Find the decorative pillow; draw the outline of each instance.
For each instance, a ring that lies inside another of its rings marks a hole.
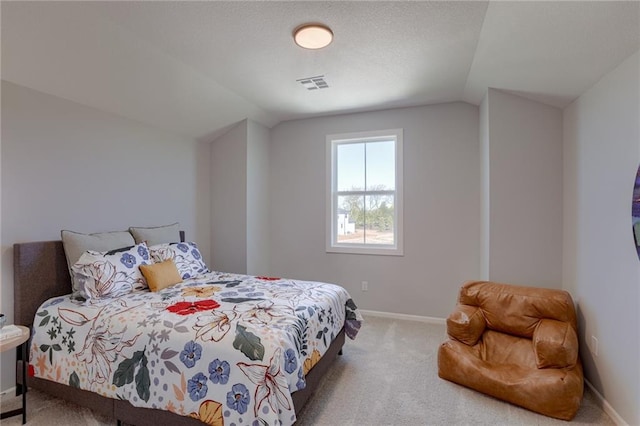
[[[205,274],[210,272],[203,260],[195,242],[186,242],[184,243],[172,243],[155,245],[149,248],[153,261],[158,262],[162,262],[170,259],[174,261],[182,279],[194,278],[200,275]]]
[[[170,225],[154,227],[130,227],[129,230],[134,239],[136,244],[144,242],[150,247],[156,245],[166,243],[179,242],[180,238],[179,223],[175,223]]]
[[[140,265],[140,270],[145,278],[151,291],[156,292],[181,282],[183,281],[173,260],[170,259],[163,262],[157,263],[150,265]]]
[[[74,278],[80,285],[77,296],[87,299],[96,299],[122,296],[136,290],[141,290],[147,288],[146,282],[138,266],[152,263],[148,249],[145,243],[129,247],[122,248],[106,252],[86,251],[72,267]]]
[[[90,251],[104,252],[117,249],[124,247],[130,247],[136,244],[131,234],[126,231],[109,232],[89,234],[84,234],[66,230],[61,230],[61,236],[69,270],[72,280],[72,286],[73,290],[76,294],[81,290],[81,286],[74,277],[72,267],[86,251]]]

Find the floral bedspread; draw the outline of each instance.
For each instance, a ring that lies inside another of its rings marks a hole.
[[[166,410],[182,415],[195,417],[210,425],[273,425],[294,423],[296,418],[291,393],[305,387],[305,375],[320,358],[344,325],[346,333],[352,340],[359,330],[362,318],[346,290],[334,284],[218,273],[214,272],[155,293],[144,291],[135,292],[116,298],[81,304],[67,296],[49,300],[38,309],[34,324],[34,334],[30,348],[30,373],[35,376],[98,393],[106,397],[126,400],[135,406]]]

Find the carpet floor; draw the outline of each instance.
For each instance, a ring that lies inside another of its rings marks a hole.
[[[543,416],[440,379],[437,375],[437,348],[445,338],[445,329],[443,325],[365,316],[365,322],[355,342],[347,339],[343,355],[337,358],[330,371],[298,417],[297,425],[354,425],[408,425],[566,425],[570,423]],[[99,426],[114,425],[115,421],[96,414],[90,411],[34,390],[28,393],[27,425]],[[613,421],[599,406],[593,393],[586,387],[582,406],[570,425],[615,425]],[[20,398],[12,398],[2,403],[2,412],[19,407]],[[21,415],[1,421],[3,426],[21,425]]]

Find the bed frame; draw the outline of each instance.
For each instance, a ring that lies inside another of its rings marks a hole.
[[[61,241],[29,242],[14,245],[14,323],[32,328],[37,308],[47,299],[71,293],[71,282],[63,246]],[[107,398],[97,394],[39,378],[31,377],[28,381],[28,386],[82,406],[87,407],[103,415],[116,419],[119,425],[124,424],[142,426],[156,426],[160,424],[183,425],[201,425],[201,421],[188,417],[180,416],[168,411],[151,409],[132,406],[128,401]],[[319,362],[306,375],[307,388],[292,393],[295,412],[299,413],[341,350],[345,340],[345,332],[343,328]],[[18,392],[22,391],[24,380],[22,376],[22,359],[18,356],[16,383]],[[184,233],[181,231],[181,240],[184,241]]]

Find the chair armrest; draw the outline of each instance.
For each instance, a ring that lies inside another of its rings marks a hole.
[[[539,368],[559,368],[572,367],[576,364],[578,356],[579,348],[578,340],[576,332],[569,323],[547,319],[541,319],[533,333],[533,343],[537,366]]]
[[[486,325],[486,321],[479,307],[467,305],[459,304],[453,313],[451,313],[447,319],[447,333],[452,338],[468,345],[472,346],[477,343],[485,329]]]

